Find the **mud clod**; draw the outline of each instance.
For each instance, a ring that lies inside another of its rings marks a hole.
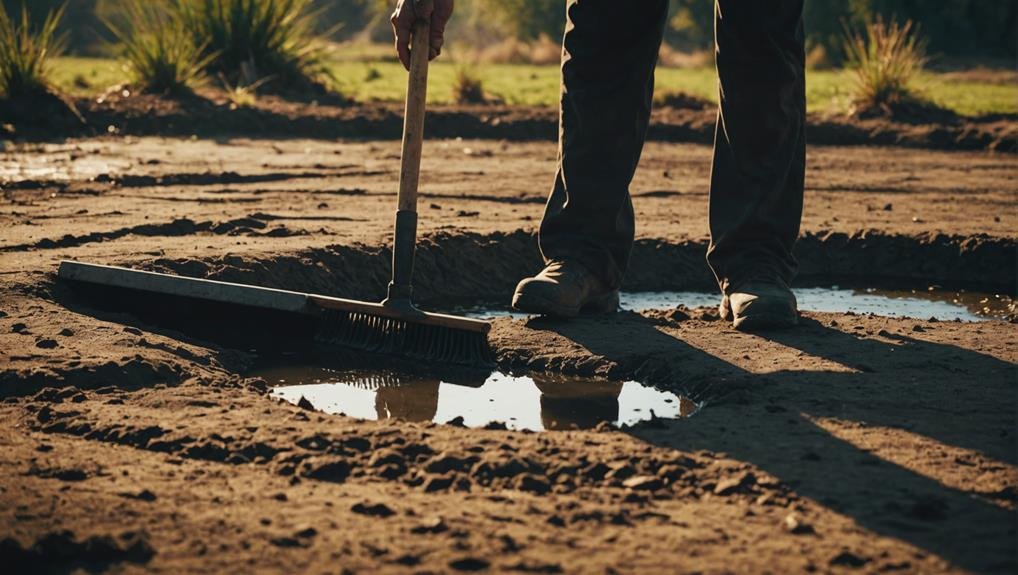
[[[862,567],[868,563],[869,559],[860,556],[849,551],[842,551],[842,552],[831,558],[828,565],[853,568],[858,568]]]
[[[375,517],[386,518],[395,514],[395,511],[387,505],[383,503],[372,503],[360,502],[355,504],[351,507],[351,511],[358,514]]]
[[[513,483],[513,487],[518,490],[534,493],[540,495],[546,494],[551,490],[551,486],[546,479],[530,474],[524,474],[517,477]]]
[[[350,462],[345,459],[339,458],[313,458],[304,462],[302,475],[307,478],[324,481],[335,482],[344,482],[350,476],[352,469]]]
[[[449,567],[457,571],[472,572],[485,570],[490,567],[490,562],[485,559],[474,557],[466,557],[449,562]]]

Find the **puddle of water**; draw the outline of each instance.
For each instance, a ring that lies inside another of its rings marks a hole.
[[[539,431],[593,428],[602,422],[630,425],[657,417],[671,419],[690,417],[704,405],[684,396],[662,391],[634,382],[613,382],[570,378],[516,377],[497,372],[473,380],[457,381],[384,372],[357,370],[337,370],[321,367],[289,366],[262,370],[248,375],[263,378],[273,386],[272,396],[297,404],[303,398],[319,411],[370,420],[395,418],[418,422],[447,423],[458,418],[468,427],[483,427],[496,422],[504,423],[508,429]]]
[[[927,319],[933,317],[942,321],[983,321],[1013,316],[1017,308],[1014,299],[1008,295],[933,290],[914,290],[844,289],[834,286],[830,288],[793,288],[802,311],[871,313],[882,316]],[[668,309],[683,305],[690,308],[718,306],[719,295],[712,293],[675,291],[671,292],[625,292],[621,294],[621,307],[625,309],[639,312],[655,309]],[[466,310],[466,315],[479,318],[508,317],[522,318],[527,315],[490,308]]]

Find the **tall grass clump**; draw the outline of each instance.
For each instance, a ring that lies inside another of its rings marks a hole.
[[[483,103],[487,101],[482,79],[473,67],[465,65],[461,65],[456,68],[455,76],[453,80],[452,93],[453,100],[457,103]]]
[[[900,24],[896,20],[885,21],[879,17],[867,24],[862,32],[852,31],[846,28],[844,47],[847,65],[855,77],[852,89],[853,107],[857,115],[878,112],[890,113],[903,106],[921,105],[925,103],[914,82],[927,64],[926,44],[910,20]]]
[[[191,94],[194,88],[203,81],[206,68],[214,57],[214,53],[206,53],[206,43],[199,44],[177,11],[179,5],[153,0],[122,0],[120,18],[122,25],[107,20],[106,24],[118,41],[117,48],[127,63],[132,83],[144,91],[179,96]]]
[[[186,27],[199,42],[206,42],[205,53],[212,57],[210,67],[212,72],[225,75],[235,85],[250,85],[270,76],[276,89],[303,91],[322,87],[333,79],[327,64],[324,36],[316,31],[316,22],[322,11],[314,8],[314,0],[176,0]]]
[[[0,3],[0,94],[11,99],[23,98],[50,92],[51,88],[48,77],[51,60],[64,52],[67,42],[67,35],[58,33],[58,27],[65,11],[65,5],[50,11],[41,26],[37,28],[31,27],[29,11],[23,3],[19,20],[10,17],[2,3]]]

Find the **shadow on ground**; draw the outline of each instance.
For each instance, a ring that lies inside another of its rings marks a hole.
[[[726,389],[724,384],[698,390],[719,398],[693,420],[661,420],[628,430],[633,436],[654,445],[681,451],[720,451],[774,475],[801,495],[855,521],[860,528],[909,543],[960,568],[978,572],[1013,572],[1016,567],[1014,489],[988,495],[960,490],[883,458],[870,450],[835,436],[817,423],[827,417],[858,426],[900,429],[944,445],[972,450],[1005,465],[1015,466],[1015,367],[1008,362],[955,346],[882,332],[881,339],[859,337],[806,318],[798,329],[760,335],[760,350],[767,350],[768,342],[852,369],[837,371],[780,371],[755,375],[660,330],[657,322],[637,314],[625,314],[607,340],[595,320],[564,323],[531,319],[528,327],[558,333],[608,362],[631,367],[636,347],[654,356],[673,357],[672,366],[690,365],[689,372],[714,373],[718,380],[737,384]],[[811,536],[823,537],[822,526]]]

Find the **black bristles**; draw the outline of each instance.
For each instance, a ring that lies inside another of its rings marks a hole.
[[[398,355],[417,360],[423,360],[462,365],[488,366],[495,362],[486,335],[482,333],[380,317],[368,314],[327,309],[322,315],[316,337],[316,341],[377,353]]]

